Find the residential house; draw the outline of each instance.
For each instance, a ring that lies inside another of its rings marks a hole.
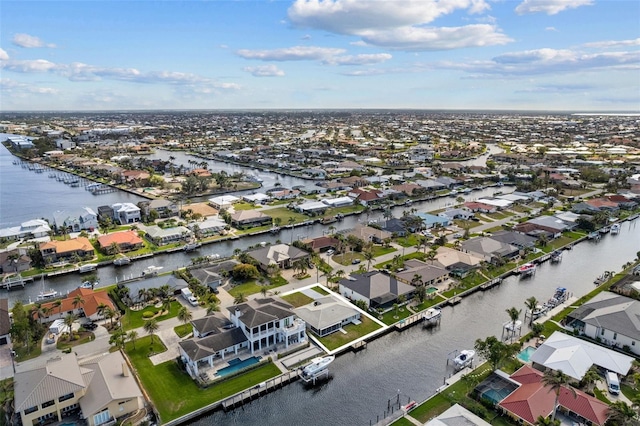
[[[0,301],[0,346],[6,345],[11,343],[11,320],[10,313],[8,305],[8,299],[2,298]]]
[[[97,240],[100,249],[107,254],[112,254],[136,250],[144,246],[143,240],[139,236],[137,231],[131,230],[116,232],[100,236]]]
[[[417,213],[416,216],[420,218],[424,224],[425,229],[431,229],[439,226],[443,227],[450,226],[452,223],[451,219],[428,213]]]
[[[391,218],[382,222],[382,230],[390,233],[395,236],[402,237],[406,236],[408,232],[406,222],[401,219],[395,218]]]
[[[457,219],[464,220],[469,220],[474,217],[474,213],[464,208],[455,208],[453,209],[449,209],[445,211],[438,214],[438,216],[447,218],[453,221]]]
[[[425,426],[454,426],[458,425],[475,426],[490,426],[490,424],[475,414],[456,403],[441,414],[425,423]]]
[[[350,323],[359,324],[360,322],[361,313],[351,305],[329,295],[315,300],[312,303],[293,309],[293,312],[306,323],[307,328],[313,332],[316,336],[323,337],[339,330]]]
[[[437,191],[446,188],[446,185],[434,179],[420,179],[415,181],[415,183],[419,185],[427,191]]]
[[[330,206],[320,201],[309,201],[295,206],[296,210],[302,213],[312,215],[319,215],[324,213]]]
[[[98,214],[89,207],[84,207],[77,209],[71,210],[57,211],[53,213],[54,224],[59,229],[69,229],[73,232],[78,232],[82,230],[92,230],[98,228]]]
[[[465,276],[472,271],[478,268],[483,259],[457,250],[442,246],[437,249],[435,260],[439,266],[440,265],[446,269],[453,276],[460,278]]]
[[[512,201],[496,198],[482,198],[477,200],[475,200],[479,203],[485,204],[493,206],[499,210],[501,210],[510,207],[513,203]]]
[[[516,231],[532,235],[532,231],[539,230],[548,232],[552,238],[557,238],[561,236],[563,231],[572,229],[576,227],[576,223],[570,223],[555,216],[547,216],[543,215],[529,220],[526,222],[516,225],[513,229]]]
[[[312,251],[316,253],[320,253],[325,252],[330,249],[336,249],[340,243],[338,239],[334,237],[328,236],[322,236],[311,239],[303,240],[303,243],[307,245]]]
[[[255,210],[239,210],[231,214],[231,225],[238,229],[242,229],[252,227],[268,225],[272,224],[272,218],[269,216],[259,211]]]
[[[274,244],[254,250],[248,251],[247,254],[257,261],[260,268],[266,271],[270,265],[277,265],[279,268],[284,269],[292,267],[293,263],[299,260],[308,260],[310,255],[305,251],[293,246],[285,244]]]
[[[425,188],[415,183],[405,183],[403,184],[395,185],[391,186],[391,189],[398,191],[408,196],[413,196],[418,195]]]
[[[13,273],[17,273],[25,271],[30,269],[32,260],[29,256],[25,254],[21,254],[21,250],[15,249],[15,250],[0,252],[0,273],[4,274]]]
[[[167,218],[179,215],[179,209],[177,204],[172,201],[164,199],[153,199],[155,200],[150,200],[139,202],[138,205],[141,209],[143,215],[147,217],[150,215],[153,210],[158,216],[158,218]]]
[[[122,225],[136,223],[141,221],[141,211],[139,207],[132,203],[125,202],[127,203],[117,203],[110,206],[113,210],[114,219],[118,221]]]
[[[444,267],[414,259],[404,261],[404,270],[396,274],[396,278],[401,281],[408,284],[415,285],[414,278],[418,276],[422,284],[428,286],[436,286],[446,281],[449,276],[449,272]]]
[[[222,284],[223,279],[218,268],[210,267],[203,267],[199,268],[191,269],[189,271],[191,275],[195,278],[203,285],[209,287],[212,291],[217,292],[217,288]]]
[[[537,241],[537,238],[518,232],[504,230],[492,233],[489,238],[508,244],[515,246],[522,250],[527,249],[533,249]]]
[[[51,229],[48,223],[42,219],[36,219],[24,222],[19,226],[0,229],[0,238],[11,240],[27,239],[48,237],[49,233]]]
[[[381,191],[376,189],[372,189],[368,190],[363,188],[357,188],[351,190],[347,195],[350,197],[354,198],[356,202],[364,206],[369,206],[378,204],[385,199],[383,196]]]
[[[607,200],[617,203],[619,208],[622,209],[629,210],[633,209],[638,206],[638,203],[624,196],[620,195],[611,195],[606,197]]]
[[[45,262],[46,263],[52,263],[60,261],[70,261],[77,257],[80,259],[91,259],[96,255],[93,247],[88,239],[84,237],[78,237],[72,239],[60,241],[55,240],[47,242],[41,244],[39,248]]]
[[[352,235],[362,240],[366,243],[371,242],[381,244],[384,240],[392,238],[392,234],[389,232],[369,226],[357,224],[354,229],[350,231],[347,235]]]
[[[611,371],[624,376],[628,374],[632,366],[634,358],[596,344],[562,332],[556,331],[532,354],[530,360],[534,368],[543,371],[548,369],[555,370],[561,370],[565,374],[577,381],[582,380],[587,371],[594,365],[603,370]]]
[[[339,181],[344,184],[352,188],[356,188],[363,187],[369,185],[369,181],[366,179],[362,177],[358,176],[350,176],[345,178],[341,178]]]
[[[271,198],[269,195],[261,193],[256,193],[254,194],[242,195],[242,199],[247,202],[257,204],[264,204],[268,202]]]
[[[337,208],[338,207],[342,207],[349,206],[353,205],[354,201],[353,198],[344,196],[346,197],[328,198],[321,201],[331,207]]]
[[[556,395],[550,388],[542,383],[543,374],[539,371],[525,365],[509,377],[520,385],[517,389],[499,402],[498,407],[519,422],[528,425],[538,425],[538,417],[548,418],[554,410]],[[558,401],[558,411],[578,417],[580,423],[603,426],[609,416],[609,405],[579,390],[563,386],[560,390]]]
[[[107,291],[103,290],[97,291],[85,288],[78,288],[68,293],[65,298],[60,300],[61,304],[59,306],[57,301],[44,303],[42,305],[43,308],[47,308],[45,314],[40,314],[40,322],[47,322],[64,318],[69,314],[73,314],[79,316],[84,316],[93,320],[97,320],[102,318],[102,305],[115,311],[116,307],[108,295]],[[73,304],[77,296],[80,303]]]
[[[143,408],[145,403],[142,393],[122,354],[118,352],[107,353],[79,361],[74,352],[67,354],[60,354],[46,361],[45,365],[16,373],[14,379],[14,405],[23,425],[31,425],[62,421],[66,415],[80,414],[88,426],[97,426],[107,424],[113,424]]]
[[[299,190],[285,189],[281,189],[277,188],[270,192],[270,194],[272,198],[277,200],[294,199],[298,197],[301,193]]]
[[[191,223],[188,226],[194,233],[200,237],[206,237],[214,235],[223,232],[228,225],[225,221],[217,218],[210,218],[201,222],[197,222]]]
[[[640,317],[640,301],[609,292],[602,292],[569,314],[566,322],[580,334],[614,347],[628,350],[635,354],[640,355]]]
[[[240,198],[230,195],[222,195],[224,196],[215,197],[208,200],[211,205],[215,208],[219,210],[227,209],[240,200]]]
[[[519,254],[519,248],[515,246],[492,239],[488,237],[476,237],[462,242],[460,246],[461,251],[482,259],[488,262],[493,262],[497,259],[502,259],[507,261],[515,257]]]
[[[355,301],[360,300],[364,301],[370,309],[388,309],[398,302],[398,297],[404,296],[405,300],[410,300],[413,296],[416,289],[412,286],[404,283],[389,275],[376,271],[373,271],[362,274],[351,274],[350,278],[340,280],[339,285],[339,291],[342,296]]]
[[[191,238],[193,234],[191,230],[183,226],[179,226],[168,228],[162,228],[156,225],[144,227],[147,238],[159,246],[161,246],[182,241],[186,241]]]
[[[494,213],[498,211],[497,207],[492,205],[478,202],[465,202],[464,207],[472,212],[490,213]]]
[[[461,183],[457,180],[453,178],[446,176],[439,176],[441,177],[436,177],[435,180],[440,183],[446,188],[452,188],[460,184]]]

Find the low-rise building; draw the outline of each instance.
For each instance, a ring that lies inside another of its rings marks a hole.
[[[141,209],[133,203],[116,203],[110,206],[113,211],[114,219],[118,221],[122,225],[136,223],[141,221]]]
[[[308,260],[310,256],[309,253],[296,247],[285,244],[276,244],[249,251],[246,253],[257,261],[260,268],[266,271],[270,265],[277,265],[279,268],[284,269],[292,267],[293,263],[299,260]]]
[[[24,222],[19,226],[0,229],[0,238],[12,240],[40,238],[47,237],[51,231],[49,224],[44,219],[36,219]]]
[[[361,313],[351,305],[340,300],[332,296],[327,296],[315,300],[313,302],[294,309],[295,314],[305,322],[309,330],[319,337],[323,337],[339,330],[343,327],[349,324],[360,324]]]
[[[115,232],[98,237],[97,241],[101,250],[108,254],[114,254],[120,252],[125,252],[135,250],[143,247],[144,243],[136,231],[132,230]]]
[[[255,210],[239,210],[231,214],[231,225],[239,229],[268,225],[272,223],[272,218],[269,216],[259,211]]]
[[[64,261],[77,260],[73,258],[86,259],[92,259],[95,255],[94,248],[88,239],[84,237],[78,237],[72,239],[60,241],[55,240],[47,242],[41,244],[39,248],[45,262],[48,263],[52,263],[60,261]]]
[[[156,225],[145,227],[146,236],[157,245],[161,246],[190,239],[193,234],[191,230],[183,226],[179,226],[168,228],[163,228]]]
[[[73,232],[78,232],[82,230],[92,230],[98,228],[98,214],[89,207],[84,207],[79,209],[73,209],[54,212],[53,217],[55,226],[60,229],[69,229]]]
[[[391,308],[393,304],[398,303],[399,296],[404,296],[405,300],[410,300],[413,296],[416,289],[412,286],[404,283],[389,275],[376,271],[373,271],[362,274],[351,274],[350,278],[340,280],[339,285],[340,294],[348,299],[356,301],[361,300],[365,302],[370,309],[387,309]]]

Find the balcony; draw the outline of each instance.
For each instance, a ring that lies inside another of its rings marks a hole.
[[[301,331],[304,331],[306,327],[306,323],[302,320],[298,318],[297,318],[292,323],[287,326],[276,329],[280,332],[286,334],[284,335],[289,335],[297,333]]]

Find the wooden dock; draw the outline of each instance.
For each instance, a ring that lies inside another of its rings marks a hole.
[[[423,319],[423,314],[422,312],[418,312],[406,318],[395,323],[395,328],[400,331],[404,330],[406,328],[416,324],[417,323],[422,321]]]
[[[447,300],[446,303],[447,305],[452,306],[459,304],[462,300],[463,299],[459,296],[455,296]]]
[[[496,278],[487,282],[486,282],[480,286],[480,289],[483,290],[483,291],[493,287],[501,283],[502,279],[500,278]]]
[[[367,342],[364,340],[360,340],[351,346],[352,350],[355,352],[366,348],[367,346]]]
[[[300,374],[300,370],[293,370],[295,371],[290,371],[274,378],[261,383],[250,389],[238,393],[222,401],[221,405],[224,411],[232,410],[243,405],[247,402],[251,401],[282,387],[293,381],[297,380]]]

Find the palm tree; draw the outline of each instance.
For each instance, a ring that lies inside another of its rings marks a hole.
[[[126,335],[127,340],[131,341],[133,345],[133,349],[135,350],[135,343],[138,336],[138,335],[137,331],[133,330],[132,330]]]
[[[266,287],[264,286],[262,286],[260,290],[260,292],[263,298],[266,298],[268,291]]]
[[[38,320],[40,320],[44,315],[43,309],[42,307],[42,303],[38,302],[35,302],[32,308],[32,315],[34,314],[36,315]]]
[[[373,260],[375,257],[373,252],[372,247],[368,247],[367,249],[363,251],[363,254],[365,258],[367,261],[367,271],[369,271],[371,267],[371,264]]]
[[[596,382],[600,380],[600,375],[599,375],[595,366],[588,369],[581,379],[581,385],[585,386],[587,391],[591,391],[593,386]]]
[[[97,309],[97,314],[102,317],[104,317],[105,310],[109,307],[108,306],[102,302],[98,304]]]
[[[106,307],[103,313],[104,317],[110,320],[110,324],[113,325],[113,318],[116,317],[117,313],[115,310],[110,308],[111,307]]]
[[[72,327],[77,317],[73,314],[68,314],[64,319],[64,324],[68,327],[70,339],[70,341],[74,339],[73,331]]]
[[[182,306],[179,310],[177,316],[178,320],[182,322],[184,324],[186,324],[192,320],[192,314],[190,310],[185,306]]]
[[[145,322],[143,328],[151,337],[151,341],[153,345],[154,342],[154,338],[155,334],[159,328],[159,326],[156,319],[152,318]]]
[[[233,303],[237,305],[238,304],[240,304],[246,302],[247,299],[246,298],[242,292],[240,292],[234,297],[234,301]]]
[[[525,304],[526,307],[529,311],[531,315],[530,316],[530,320],[529,324],[533,323],[533,313],[537,307],[538,303],[537,299],[533,296],[526,299]]]
[[[166,297],[162,299],[162,310],[167,313],[169,313],[171,308],[171,305],[172,301],[170,297]]]
[[[219,304],[215,301],[210,301],[206,306],[206,314],[209,315],[215,312],[216,312],[220,311]]]
[[[609,411],[609,417],[608,421],[612,422],[617,425],[622,426],[633,424],[635,419],[637,415],[636,411],[624,401],[617,401],[610,404]]]
[[[513,342],[513,337],[515,336],[516,330],[516,322],[518,319],[521,312],[521,311],[514,307],[507,309],[506,311],[509,316],[512,323],[512,332],[511,339]]]
[[[78,308],[78,305],[83,306],[85,302],[81,295],[79,294],[75,296],[72,302],[73,307],[74,305],[74,310]]]
[[[540,415],[536,420],[536,425],[539,426],[560,426],[561,424],[560,420],[552,420],[551,418]]]
[[[109,342],[109,344],[115,345],[117,349],[121,349],[124,347],[125,341],[127,337],[127,333],[125,331],[120,328],[118,328],[118,329],[114,331],[110,337]]]
[[[569,390],[572,394],[575,399],[576,393],[572,386],[568,386],[569,381],[569,377],[562,372],[562,370],[547,370],[544,374],[542,379],[542,383],[545,387],[549,387],[548,392],[555,392],[555,398],[551,421],[555,421],[555,418],[558,405],[559,397],[560,393],[563,388]]]
[[[62,301],[59,299],[52,303],[52,308],[58,308],[58,313],[60,316],[61,312]]]

